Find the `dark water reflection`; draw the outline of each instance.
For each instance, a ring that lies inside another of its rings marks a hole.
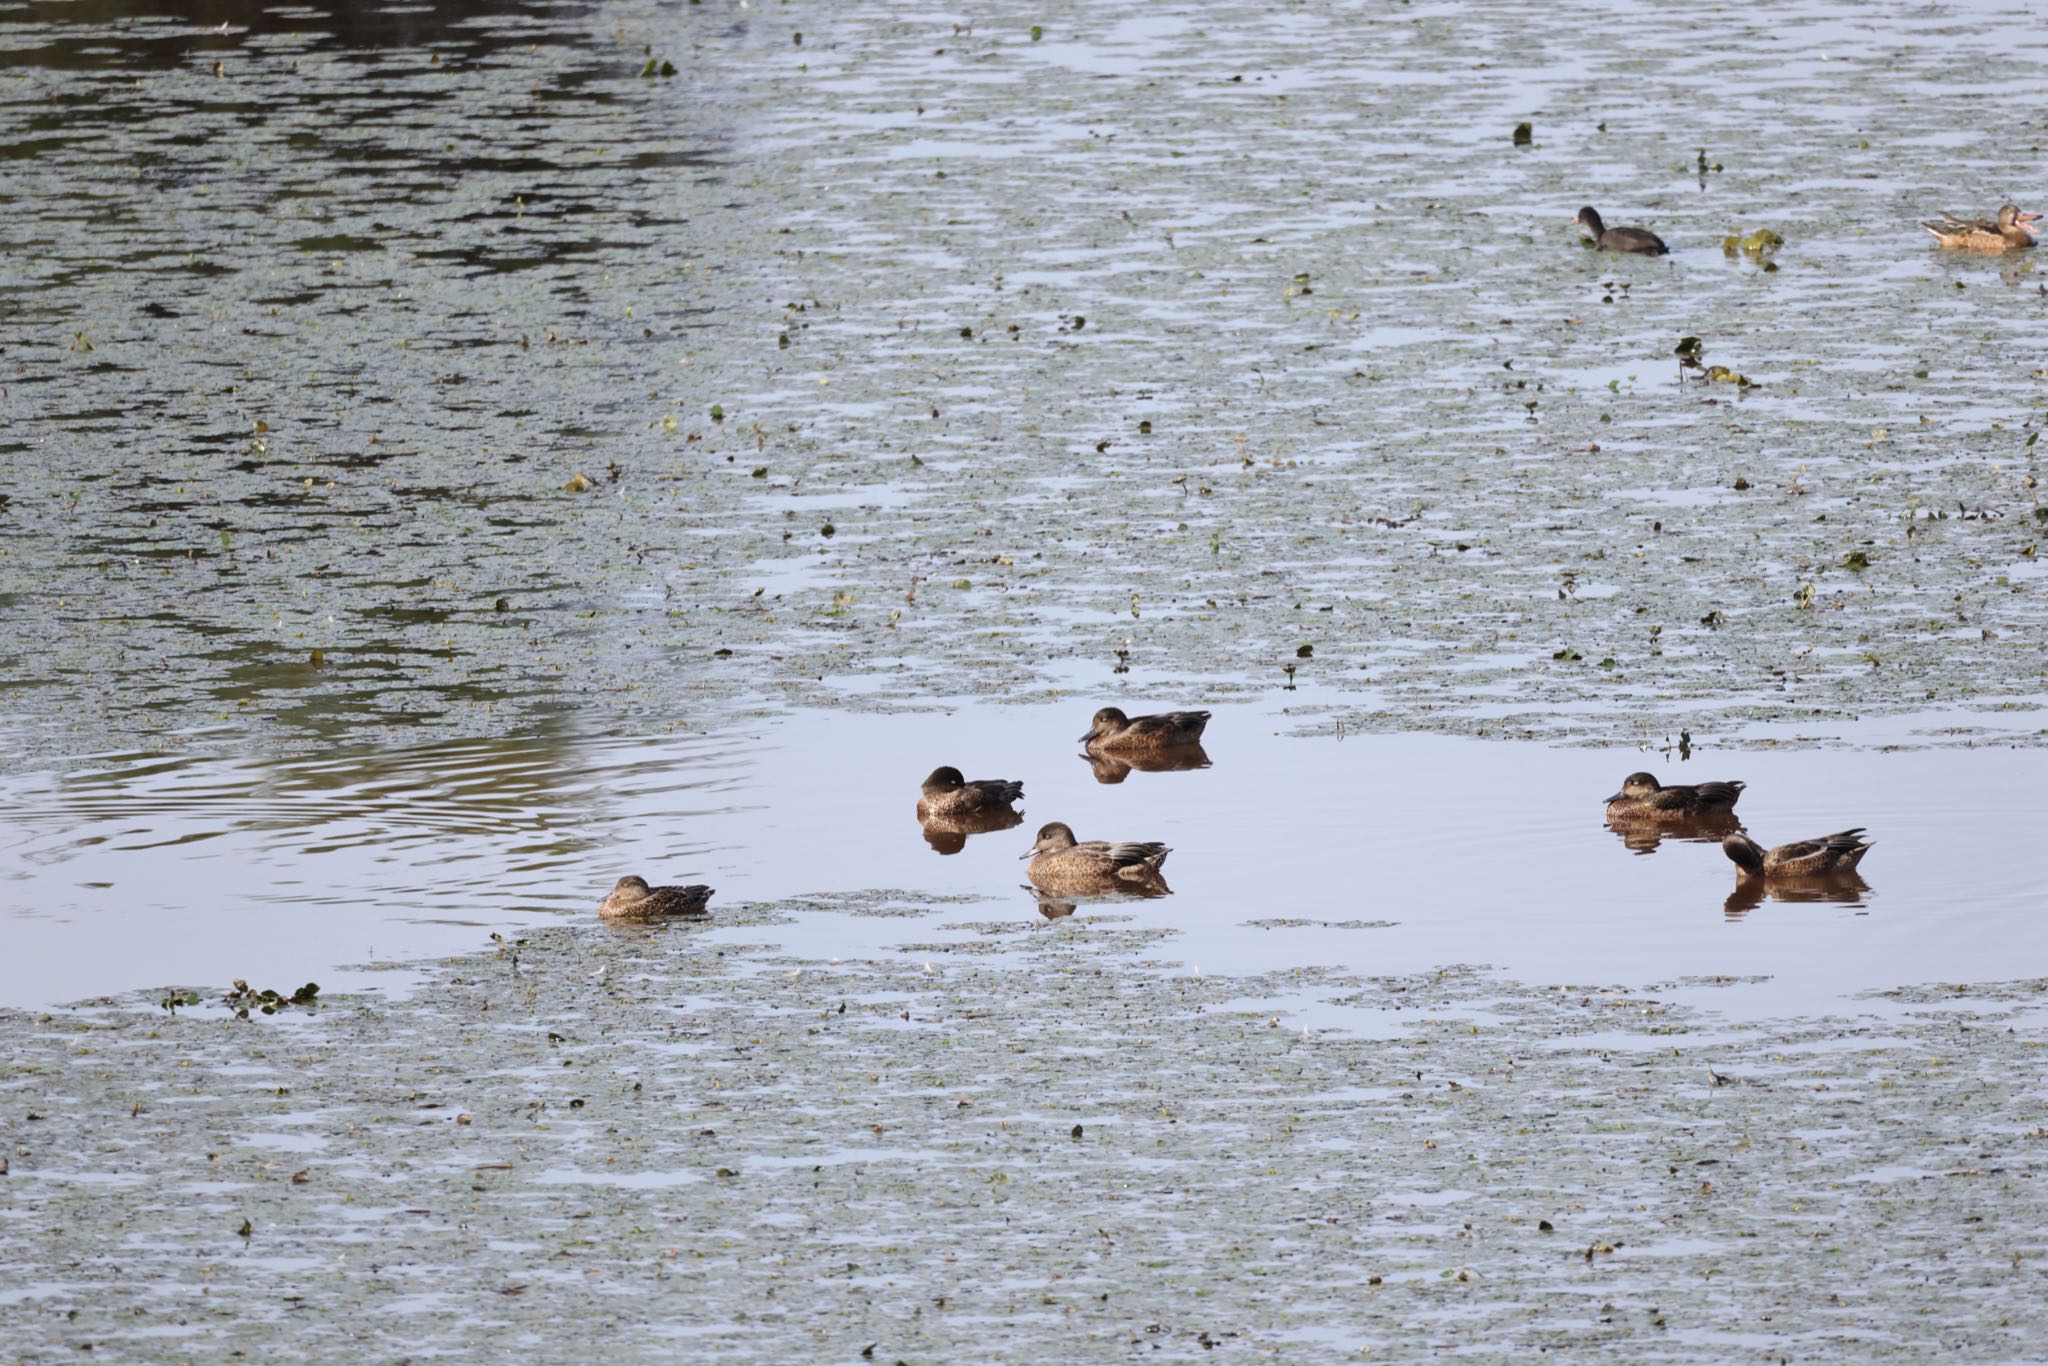
[[[334,965],[476,948],[485,934],[558,919],[595,923],[595,906],[621,873],[719,887],[710,933],[826,959],[893,953],[905,944],[977,943],[993,915],[1124,917],[1172,933],[1155,957],[1216,973],[1328,964],[1395,972],[1477,961],[1534,982],[1644,984],[1707,976],[1771,979],[1746,991],[1757,1009],[1809,1012],[1854,991],[1925,980],[1992,980],[2048,958],[2048,918],[2041,917],[2029,815],[2048,757],[2035,750],[1742,752],[1745,810],[1762,829],[1868,825],[1878,842],[1861,882],[1768,890],[1788,914],[1744,913],[1730,862],[1711,843],[1666,839],[1655,858],[1626,857],[1603,818],[1616,752],[1418,737],[1286,738],[1270,712],[1223,706],[1210,732],[1217,765],[1158,782],[1105,787],[1071,761],[1061,709],[1000,707],[903,718],[804,714],[707,737],[594,741],[573,736],[333,753],[317,759],[233,762],[131,755],[0,785],[0,849],[7,867],[0,1002],[43,1003],[124,988],[244,978],[345,985]],[[1022,826],[1060,817],[1088,836],[1170,843],[1175,896],[1153,907],[1017,894],[1024,834],[966,835],[948,858],[903,820],[925,771],[900,756],[940,750],[1027,782]],[[766,902],[798,906],[786,924],[720,924],[715,912]]]
[[[1133,771],[1149,773],[1185,772],[1210,767],[1212,762],[1203,744],[1197,743],[1153,754],[1134,754],[1082,753],[1079,757],[1089,763],[1096,781],[1106,785],[1121,784]]]
[[[1023,816],[1015,810],[999,809],[952,816],[937,815],[919,819],[925,841],[940,855],[957,854],[965,848],[969,836],[1010,829],[1022,824]]]
[[[1754,878],[1738,879],[1735,889],[1724,902],[1724,913],[1730,921],[1739,920],[1766,901],[1794,904],[1833,903],[1853,908],[1863,908],[1876,896],[1869,883],[1858,873],[1801,881]]]
[[[1665,841],[1719,844],[1722,839],[1742,828],[1741,819],[1732,812],[1721,812],[1681,821],[1618,820],[1608,817],[1607,825],[1626,847],[1639,854],[1655,853]]]

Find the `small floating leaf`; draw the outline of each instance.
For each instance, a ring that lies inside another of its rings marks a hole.
[[[1533,138],[1533,124],[1529,121],[1522,121],[1515,125],[1512,136],[1512,143],[1516,146],[1527,146],[1532,144]]]
[[[562,487],[564,491],[575,493],[585,492],[594,487],[594,482],[585,474],[579,471],[572,476]]]
[[[1304,644],[1297,648],[1296,654],[1297,658],[1305,659],[1313,657],[1313,644]]]
[[[1043,36],[1043,30],[1041,25],[1034,24],[1029,27],[1029,36],[1031,41],[1036,42],[1041,41]]]
[[[1866,552],[1859,550],[1848,552],[1843,558],[1842,567],[1852,570],[1861,571],[1869,568],[1870,562]]]

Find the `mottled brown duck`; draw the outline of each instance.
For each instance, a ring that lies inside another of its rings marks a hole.
[[[2000,208],[1992,221],[1968,218],[1945,212],[1940,221],[1922,224],[1942,248],[1989,253],[1999,253],[2030,249],[2036,245],[2036,234],[2026,225],[2041,220],[2041,214],[2022,211],[2008,202]]]
[[[959,817],[988,811],[1005,810],[1024,794],[1021,781],[981,779],[968,781],[956,767],[943,766],[934,770],[924,781],[916,810],[920,820],[942,817]]]
[[[664,886],[652,887],[640,876],[621,877],[598,911],[602,918],[628,918],[651,919],[680,916],[699,917],[708,915],[707,902],[715,890],[707,885]]]
[[[1873,843],[1862,839],[1864,828],[1859,827],[1766,849],[1744,833],[1731,834],[1723,842],[1724,853],[1737,865],[1739,878],[1796,881],[1839,877],[1854,873]]]
[[[1696,820],[1733,809],[1746,784],[1740,781],[1711,781],[1693,785],[1662,785],[1652,773],[1636,772],[1625,779],[1620,790],[1606,799],[1606,813],[1610,823],[1651,821],[1676,822]]]
[[[1078,841],[1068,825],[1056,821],[1041,827],[1034,845],[1021,856],[1030,859],[1026,874],[1037,889],[1056,894],[1085,894],[1163,886],[1160,868],[1171,849],[1157,842]]]
[[[1124,756],[1165,753],[1198,745],[1210,717],[1207,711],[1171,712],[1132,718],[1116,707],[1105,707],[1094,713],[1089,731],[1079,739],[1090,754],[1112,753]]]

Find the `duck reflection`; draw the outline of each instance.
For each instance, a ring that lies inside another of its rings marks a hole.
[[[1730,921],[1738,921],[1766,900],[1793,903],[1832,902],[1851,906],[1864,904],[1876,893],[1859,874],[1851,873],[1801,880],[1742,878],[1724,903],[1724,915]]]
[[[1047,920],[1067,919],[1084,907],[1100,909],[1134,901],[1164,898],[1172,892],[1162,879],[1156,877],[1148,881],[1120,886],[1116,891],[1097,894],[1085,894],[1068,890],[1049,893],[1028,884],[1023,885],[1040,914]]]
[[[1023,814],[1005,807],[955,815],[925,815],[919,822],[925,841],[940,855],[956,854],[965,848],[968,836],[1010,829],[1022,823]]]
[[[1719,844],[1724,838],[1740,829],[1740,821],[1731,810],[1719,810],[1679,820],[1637,820],[1609,815],[1604,824],[1633,852],[1646,855],[1655,852],[1664,840]]]
[[[1078,756],[1089,763],[1097,782],[1105,785],[1122,783],[1133,770],[1145,772],[1175,772],[1211,767],[1211,759],[1198,741],[1171,749],[1148,753],[1085,753]]]
[[[1856,868],[1873,846],[1861,826],[1826,835],[1765,849],[1745,833],[1732,833],[1723,842],[1724,853],[1737,867],[1737,887],[1723,906],[1729,919],[1739,919],[1767,897],[1783,901],[1829,901],[1860,904],[1871,892]]]

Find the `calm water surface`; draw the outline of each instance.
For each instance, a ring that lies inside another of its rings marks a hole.
[[[1002,937],[994,921],[1058,934],[1023,883],[1021,855],[1039,823],[1063,819],[1083,837],[1166,841],[1170,898],[1080,907],[1172,930],[1158,960],[1211,974],[1325,964],[1386,973],[1473,962],[1530,982],[1642,987],[1712,974],[1770,979],[1713,997],[1740,1010],[1798,1014],[1844,1009],[1847,994],[1911,982],[1998,979],[2038,970],[2048,952],[2031,828],[2048,758],[2031,749],[1731,751],[1668,755],[1413,736],[1288,737],[1295,721],[1276,709],[1222,708],[1211,728],[1210,768],[1101,781],[1074,745],[1089,707],[968,707],[943,716],[850,716],[805,712],[708,737],[484,742],[269,762],[120,757],[65,775],[27,775],[0,788],[8,954],[0,968],[0,1002],[24,1006],[170,983],[391,984],[344,966],[474,949],[486,935],[559,919],[586,922],[617,875],[712,882],[718,906],[777,901],[787,924],[687,930],[824,960]],[[1864,824],[1876,841],[1862,887],[1837,900],[1732,902],[1733,868],[1714,844],[1671,840],[1644,851],[1604,826],[1601,799],[1638,766],[1673,780],[1743,778],[1747,826],[1767,845]],[[939,763],[1026,782],[1023,823],[940,853],[912,815],[920,778]]]

